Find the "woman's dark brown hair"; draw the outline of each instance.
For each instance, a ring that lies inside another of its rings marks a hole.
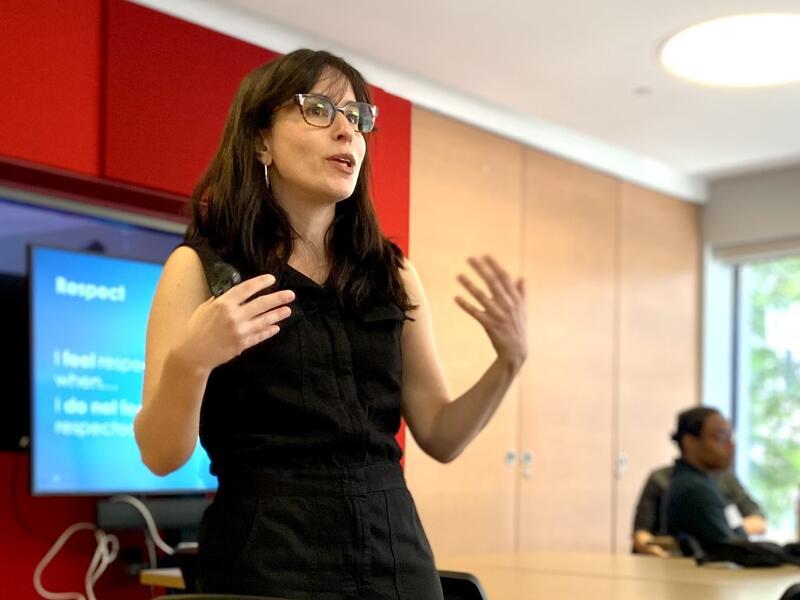
[[[192,194],[191,222],[186,234],[187,239],[205,238],[218,253],[241,271],[245,278],[272,272],[281,282],[286,262],[291,255],[296,234],[287,216],[266,185],[263,165],[257,158],[257,149],[261,139],[260,131],[270,128],[275,110],[291,100],[295,94],[309,92],[326,70],[341,74],[343,87],[349,82],[358,101],[371,102],[369,89],[361,74],[342,59],[327,52],[301,49],[260,66],[248,74],[241,83],[229,112],[220,145],[209,166]],[[330,283],[341,305],[348,310],[360,310],[379,303],[394,302],[404,310],[412,308],[400,278],[402,251],[381,234],[369,194],[370,157],[366,153],[352,196],[337,203],[333,221],[324,240],[331,262]]]

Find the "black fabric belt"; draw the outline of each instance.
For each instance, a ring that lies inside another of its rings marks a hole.
[[[219,495],[232,496],[318,496],[363,495],[373,492],[405,488],[406,484],[402,469],[398,463],[381,463],[357,467],[347,467],[320,469],[267,469],[251,467],[225,469],[219,473]]]

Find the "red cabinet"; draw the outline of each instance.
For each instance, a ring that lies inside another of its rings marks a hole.
[[[390,94],[378,88],[373,88],[373,101],[379,108],[376,130],[370,134],[369,149],[373,171],[373,202],[384,232],[408,254],[409,200],[411,117],[411,102]]]
[[[189,195],[216,150],[231,101],[242,77],[256,66],[276,56],[272,52],[155,11],[120,0],[109,0],[107,17],[104,170],[105,177],[185,195]]]
[[[0,4],[3,34],[0,38],[0,94],[3,106],[0,116],[0,155],[27,160],[39,164],[188,196],[216,150],[231,101],[243,75],[278,54],[124,0],[77,0],[67,3],[54,0],[9,0]],[[373,98],[380,109],[377,131],[370,136],[375,207],[385,232],[407,252],[411,104],[376,87]]]
[[[0,155],[21,159],[85,174],[98,175],[100,160],[100,132],[102,0],[3,0],[0,4],[0,123]]]

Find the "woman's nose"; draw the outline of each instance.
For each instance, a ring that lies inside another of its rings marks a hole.
[[[334,131],[334,135],[337,140],[342,139],[348,141],[352,140],[355,132],[353,126],[343,113],[337,111],[332,127]]]

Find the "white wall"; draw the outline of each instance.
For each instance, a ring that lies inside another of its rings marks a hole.
[[[704,208],[703,223],[705,243],[716,248],[794,238],[800,240],[800,164],[794,167],[723,179],[711,182],[708,199]]]
[[[732,388],[733,300],[733,275],[735,263],[761,257],[800,251],[800,164],[792,167],[720,179],[710,183],[708,201],[703,208],[702,223],[704,249],[702,402],[706,405],[715,406],[728,416],[731,411]]]

